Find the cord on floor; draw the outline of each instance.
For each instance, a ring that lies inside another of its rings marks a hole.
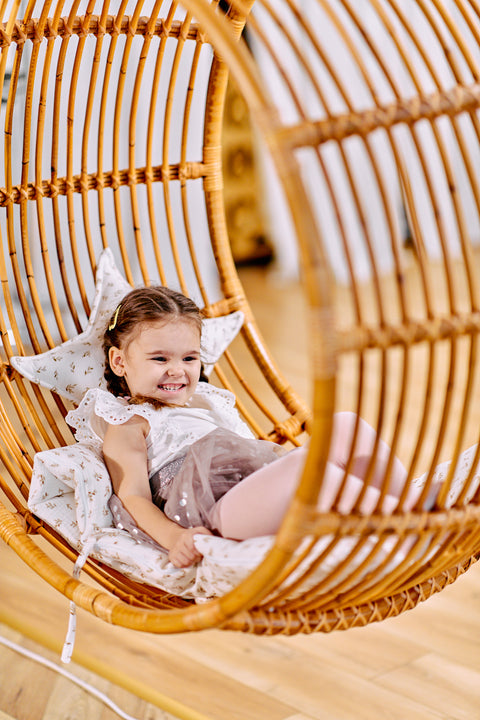
[[[120,708],[106,695],[93,686],[77,677],[60,666],[33,652],[1,636],[0,637],[0,644],[29,659],[42,665],[64,677],[81,688],[107,706],[118,715],[125,720],[140,720],[125,712]]]

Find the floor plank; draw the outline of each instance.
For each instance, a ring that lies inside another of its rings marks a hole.
[[[377,679],[377,686],[390,689],[394,688],[395,692],[414,701],[421,701],[424,697],[429,697],[429,706],[443,718],[446,709],[451,720],[469,720],[480,717],[480,673],[462,664],[450,661],[447,657],[431,653],[425,655],[421,658]]]
[[[475,719],[472,709],[478,700],[480,636],[476,630],[480,621],[480,606],[475,606],[480,580],[480,566],[475,566],[456,583],[414,610],[380,624],[328,635],[284,637],[258,637],[214,630],[195,634],[156,636],[110,626],[80,611],[77,646],[117,665],[140,679],[153,683],[157,689],[214,720],[258,720],[262,718],[285,720],[299,715],[309,719],[356,720],[405,719],[431,720],[438,718],[462,719],[470,711],[469,720]],[[0,605],[11,609],[16,597],[15,610],[34,624],[41,625],[61,641],[66,628],[68,604],[20,562],[10,549],[1,547],[0,563],[3,577]],[[458,715],[442,714],[444,707],[436,699],[439,693],[450,702],[454,687],[445,689],[445,676],[450,666],[464,698],[450,705]],[[29,594],[18,595],[19,584],[29,588]],[[5,651],[0,647],[0,668],[5,662]],[[1,698],[0,710],[11,713]],[[463,601],[470,613],[461,613]],[[13,589],[8,587],[13,576]]]

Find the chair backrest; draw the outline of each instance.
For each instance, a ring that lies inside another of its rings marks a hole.
[[[0,198],[2,247],[1,267],[4,296],[0,307],[5,356],[38,353],[59,344],[85,329],[94,295],[96,263],[103,247],[111,247],[119,270],[130,284],[162,282],[190,294],[212,317],[240,309],[249,312],[228,245],[223,204],[221,157],[222,116],[228,69],[214,54],[197,22],[175,3],[106,3],[102,6],[76,3],[26,7],[25,15],[12,13],[3,49],[4,97],[2,116],[5,138],[4,179]],[[20,455],[28,458],[43,445],[68,440],[70,435],[50,421],[47,405],[35,387],[27,390],[16,375],[16,394],[26,392],[21,410],[29,415],[20,424],[40,428],[30,436],[31,445],[18,437]],[[270,417],[259,433],[275,432]],[[234,15],[237,35],[241,31],[242,17]]]
[[[94,301],[98,257],[106,246],[110,248],[119,273],[131,284],[161,282],[191,295],[211,318],[240,310],[246,315],[244,327],[216,370],[215,381],[236,392],[241,413],[260,437],[297,444],[311,415],[309,407],[282,376],[261,337],[236,271],[226,231],[222,167],[223,111],[229,68],[213,49],[203,25],[176,2],[64,2],[15,3],[5,8],[1,39],[0,77],[4,91],[0,117],[4,138],[4,158],[0,186],[0,274],[3,292],[0,301],[0,329],[3,343],[0,396],[0,484],[6,504],[2,509],[2,537],[16,537],[20,529],[8,510],[70,558],[73,552],[56,532],[35,520],[26,507],[33,457],[38,451],[73,442],[73,435],[63,419],[72,403],[21,376],[8,362],[11,356],[35,356],[85,331]],[[217,7],[215,2],[206,12],[217,17],[230,44],[238,42],[245,20],[245,11]],[[136,586],[97,568],[91,571],[100,583],[123,594]],[[17,550],[23,557],[31,551],[28,538],[19,538]],[[64,586],[65,578],[61,571],[48,576],[54,586]],[[45,556],[34,568],[47,575],[49,561]],[[165,596],[159,606],[185,604]]]

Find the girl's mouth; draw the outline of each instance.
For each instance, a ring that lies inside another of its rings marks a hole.
[[[159,389],[166,392],[175,392],[180,390],[187,386],[184,385],[186,384],[175,384],[177,385],[171,384],[167,384],[169,385],[161,385],[160,384]]]

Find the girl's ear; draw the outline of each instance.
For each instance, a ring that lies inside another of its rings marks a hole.
[[[117,376],[122,377],[125,373],[123,353],[121,349],[114,347],[110,347],[108,354],[108,358],[111,369]]]

